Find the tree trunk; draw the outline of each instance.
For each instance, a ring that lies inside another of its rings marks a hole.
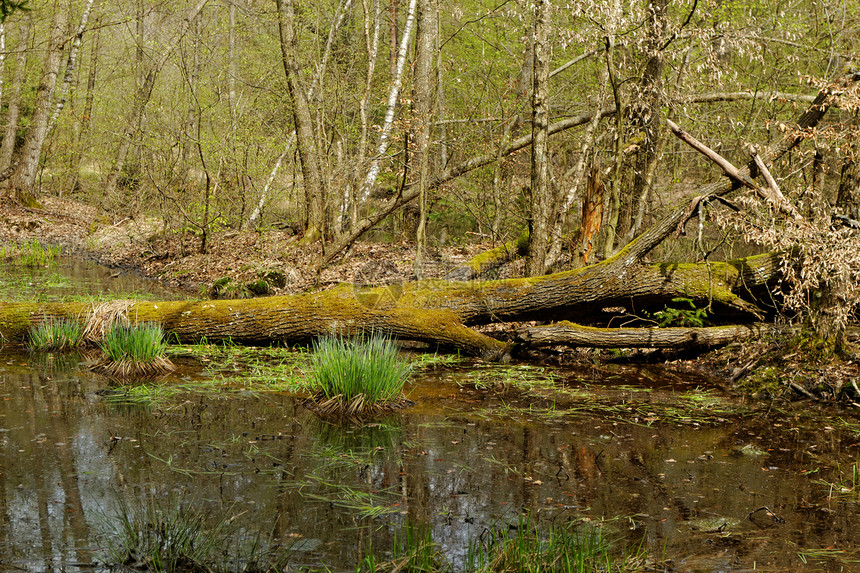
[[[605,307],[626,306],[637,309],[662,308],[678,295],[690,298],[703,306],[712,300],[714,312],[750,318],[757,309],[751,302],[759,290],[766,298],[769,281],[776,278],[782,257],[770,254],[721,263],[680,265],[670,264],[630,265],[622,255],[589,267],[540,277],[471,283],[436,281],[423,281],[376,287],[345,284],[331,290],[307,294],[242,300],[129,302],[126,311],[132,322],[156,321],[183,341],[231,339],[243,343],[299,342],[327,334],[351,335],[371,331],[386,333],[396,337],[455,347],[470,354],[499,359],[509,351],[508,345],[471,329],[467,326],[509,321],[569,319],[581,323],[605,322],[608,315],[601,310]],[[84,320],[92,306],[87,303],[0,303],[0,333],[6,341],[23,341],[29,327],[55,316]]]
[[[11,167],[16,144],[24,80],[26,72],[26,66],[31,24],[32,19],[30,14],[26,13],[19,23],[19,36],[16,48],[16,58],[15,71],[12,79],[6,119],[6,124],[0,149],[0,172],[4,172]]]
[[[606,38],[606,65],[615,104],[614,155],[614,161],[607,206],[603,254],[604,258],[609,258],[615,250],[615,245],[618,232],[618,226],[621,207],[621,187],[623,156],[623,105],[621,99],[619,80],[616,73],[614,60],[615,36],[611,32]],[[616,17],[620,16],[620,8],[617,1],[615,11]]]
[[[414,162],[419,166],[419,219],[416,234],[416,256],[414,262],[414,274],[419,279],[423,278],[424,254],[426,239],[427,203],[427,186],[430,176],[431,164],[429,160],[430,153],[431,131],[433,120],[433,95],[434,73],[433,69],[436,28],[436,0],[419,0],[416,43],[417,49],[413,84],[414,88],[414,120],[413,128],[415,132]]]
[[[397,55],[396,65],[393,69],[391,84],[386,105],[386,111],[379,137],[377,150],[366,173],[359,196],[359,208],[366,202],[374,186],[380,170],[380,162],[387,152],[390,142],[390,135],[393,125],[402,82],[403,74],[407,58],[411,36],[415,23],[417,7],[417,0],[410,0],[408,7],[406,20]],[[416,196],[420,193],[420,186],[418,186]],[[396,2],[391,5],[396,7]]]
[[[136,139],[142,126],[146,108],[152,95],[156,80],[166,62],[176,49],[188,30],[190,22],[197,17],[209,0],[198,0],[196,4],[182,17],[177,34],[173,37],[157,60],[153,61],[151,65],[141,77],[133,98],[129,117],[123,132],[121,141],[111,168],[107,175],[104,185],[104,194],[109,197],[113,196],[116,191],[121,172],[128,156],[129,150]],[[138,44],[139,50],[143,47]]]
[[[662,48],[665,44],[664,36],[667,23],[667,0],[650,0],[648,8],[648,31],[646,49],[649,55],[639,86],[639,101],[631,111],[631,122],[634,128],[641,130],[643,137],[641,146],[635,157],[635,163],[633,171],[633,182],[624,211],[625,215],[621,225],[625,238],[629,241],[639,230],[653,179],[654,168],[658,160],[658,150],[661,134],[661,108],[663,100],[663,72],[665,64]]]
[[[528,251],[529,237],[528,229],[525,229],[516,239],[479,254],[458,266],[446,274],[445,279],[455,281],[467,281],[483,277],[487,273],[517,258],[526,256]]]
[[[566,321],[562,321],[551,325],[526,327],[517,332],[517,340],[533,348],[556,346],[603,348],[667,348],[678,349],[712,347],[759,338],[775,330],[772,326],[761,323],[707,327],[600,328],[583,326]]]
[[[295,31],[295,18],[292,0],[276,0],[283,65],[287,79],[297,139],[297,147],[300,160],[308,210],[308,217],[304,241],[309,242],[323,238],[325,231],[325,195],[322,183],[321,166],[319,153],[314,132],[314,126],[306,92],[301,81],[298,56],[298,41]]]
[[[548,146],[549,116],[550,108],[548,98],[549,64],[550,55],[549,36],[551,4],[549,0],[540,0],[537,9],[534,36],[534,84],[532,102],[532,135],[530,208],[529,215],[529,242],[526,266],[526,273],[532,277],[544,274],[549,241],[552,211],[552,197],[549,184],[549,157]]]
[[[71,190],[75,192],[80,182],[80,176],[81,164],[84,152],[83,142],[87,139],[92,119],[95,95],[95,87],[97,78],[101,30],[100,21],[97,20],[93,37],[93,43],[90,58],[90,66],[87,81],[85,100],[80,122],[76,129],[73,150],[70,160],[70,170],[72,177]]]
[[[48,124],[48,131],[50,132],[55,124],[65,106],[68,95],[71,89],[73,89],[77,82],[77,75],[78,55],[91,10],[95,0],[87,0],[82,14],[80,23],[73,38],[66,65],[63,82],[61,86],[55,107]]]
[[[21,156],[18,166],[9,181],[9,191],[25,206],[38,206],[33,189],[44,143],[47,136],[50,108],[60,68],[63,46],[65,42],[66,14],[59,2],[54,2],[51,32],[39,85],[36,94],[33,112],[21,152]]]
[[[583,200],[582,215],[579,232],[575,244],[579,251],[577,259],[586,265],[593,263],[596,258],[597,246],[596,241],[602,225],[603,215],[604,194],[605,190],[599,164],[594,163],[588,176],[585,196]],[[598,161],[595,156],[594,161]]]

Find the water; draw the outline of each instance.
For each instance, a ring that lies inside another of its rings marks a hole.
[[[627,546],[641,543],[648,553],[679,571],[860,570],[860,516],[851,478],[860,442],[860,421],[850,412],[809,409],[755,409],[725,395],[712,381],[657,367],[592,367],[573,369],[473,365],[424,371],[409,390],[416,405],[369,426],[338,427],[319,420],[291,395],[245,391],[183,394],[152,407],[110,403],[111,382],[86,371],[87,356],[26,354],[6,347],[0,359],[0,569],[90,571],[102,568],[110,525],[116,523],[117,501],[177,498],[211,514],[236,516],[237,532],[271,534],[276,545],[293,550],[291,564],[353,571],[369,547],[384,553],[404,523],[426,524],[450,563],[463,564],[468,543],[499,524],[514,523],[524,510],[544,524],[567,519],[590,519]],[[160,382],[167,385],[200,381],[204,364],[186,357],[176,377]]]
[[[7,301],[33,300],[48,301],[59,301],[83,297],[116,298],[117,296],[145,298],[159,300],[176,297],[157,283],[132,272],[109,269],[90,260],[67,256],[59,256],[50,264],[33,267],[22,267],[12,264],[0,264],[0,300]]]

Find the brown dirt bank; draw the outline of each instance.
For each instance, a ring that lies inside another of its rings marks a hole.
[[[349,256],[325,269],[317,280],[315,269],[320,257],[318,245],[299,245],[299,238],[290,231],[271,229],[256,231],[217,231],[210,236],[208,254],[199,254],[200,239],[191,232],[169,228],[158,218],[141,216],[130,217],[108,213],[91,206],[61,198],[45,196],[39,197],[44,209],[29,209],[9,200],[0,201],[0,243],[6,244],[31,240],[61,246],[65,252],[92,258],[107,266],[137,271],[174,289],[203,294],[216,280],[229,277],[233,284],[245,284],[260,278],[265,271],[275,269],[284,274],[284,286],[270,285],[272,294],[292,294],[345,282],[371,282],[383,284],[414,279],[413,263],[415,250],[412,244],[362,242],[355,245]],[[427,278],[439,278],[455,266],[488,246],[479,243],[430,249],[424,271]]]

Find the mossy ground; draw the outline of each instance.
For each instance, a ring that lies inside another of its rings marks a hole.
[[[756,399],[808,399],[831,403],[854,404],[860,402],[860,391],[855,382],[860,371],[855,357],[860,350],[850,344],[842,349],[838,349],[807,331],[799,331],[741,344],[732,344],[701,357],[700,361],[703,366],[710,366],[721,376],[727,378],[738,393]]]

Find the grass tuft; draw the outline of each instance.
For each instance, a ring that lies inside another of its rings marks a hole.
[[[115,323],[107,331],[103,339],[98,343],[106,357],[93,368],[106,375],[124,378],[146,377],[165,373],[174,370],[172,362],[165,356],[167,345],[164,339],[164,332],[161,325],[153,323],[143,323],[135,325],[127,325]]]
[[[51,318],[32,328],[28,334],[28,347],[32,350],[42,351],[70,349],[81,345],[83,340],[83,327],[76,321],[64,318],[59,319]]]
[[[411,372],[411,368],[407,361],[399,355],[397,348],[389,338],[374,334],[366,338],[350,339],[339,337],[323,337],[314,343],[311,364],[312,373],[307,386],[313,396],[308,406],[321,414],[357,418],[399,408],[411,403],[402,396],[402,389]]]
[[[273,573],[291,570],[288,565],[293,552],[290,547],[284,548],[268,542],[258,535],[249,535],[237,526],[233,517],[225,512],[214,517],[196,508],[176,495],[171,495],[165,500],[152,500],[146,501],[117,499],[117,516],[110,518],[104,517],[101,529],[105,540],[106,564],[110,570],[132,570],[163,573],[189,572],[226,573]]]
[[[44,246],[36,241],[28,241],[20,244],[12,244],[0,248],[0,260],[11,262],[27,267],[38,267],[52,264],[60,254],[60,247],[50,245]]]
[[[487,532],[476,542],[471,543],[467,555],[467,571],[503,573],[510,572],[536,572],[580,573],[604,571],[622,571],[640,570],[644,559],[641,551],[629,556],[616,554],[601,528],[590,523],[577,521],[554,524],[548,528],[538,528],[532,519],[521,516],[517,524],[504,527],[492,532]]]

